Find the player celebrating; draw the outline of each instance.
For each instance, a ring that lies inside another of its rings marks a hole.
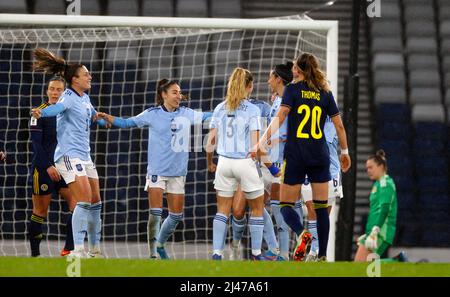
[[[306,253],[306,249],[311,240],[311,234],[304,229],[298,215],[293,209],[299,193],[307,175],[312,185],[314,207],[317,215],[317,224],[319,243],[319,251],[318,256],[320,260],[325,260],[329,229],[329,218],[327,210],[328,183],[331,179],[329,169],[330,164],[329,153],[323,133],[326,115],[330,116],[336,129],[341,149],[341,163],[344,173],[348,170],[351,162],[348,153],[346,135],[339,111],[328,84],[325,75],[319,68],[317,59],[313,55],[305,53],[294,61],[293,72],[297,72],[298,79],[286,86],[280,109],[258,144],[258,150],[266,150],[267,141],[283,122],[287,116],[289,117],[287,142],[285,147],[284,158],[283,182],[281,186],[281,212],[285,221],[298,236],[297,245],[294,252],[294,260],[302,260]]]
[[[396,187],[393,180],[387,173],[387,162],[384,150],[378,150],[375,155],[370,156],[366,162],[367,173],[370,179],[374,182],[370,196],[370,210],[366,226],[365,234],[359,237],[357,242],[358,248],[355,257],[355,261],[361,262],[366,261],[369,254],[374,252],[381,257],[387,249],[393,242],[396,230],[397,208],[397,200]]]
[[[233,198],[239,183],[251,209],[251,216],[249,220],[249,225],[251,237],[252,260],[266,260],[261,251],[264,223],[263,215],[264,201],[264,187],[258,165],[248,156],[250,148],[257,143],[259,137],[260,123],[259,118],[260,110],[246,99],[253,90],[253,76],[248,70],[236,67],[231,75],[228,83],[226,99],[216,107],[211,120],[207,151],[208,170],[212,172],[216,171],[214,186],[217,192],[217,211],[213,223],[213,260],[222,260],[225,242],[228,217],[232,206]],[[217,167],[212,163],[213,147],[216,143],[219,157]],[[273,165],[270,170],[277,170]]]
[[[56,168],[67,184],[76,202],[72,217],[72,226],[74,242],[74,249],[71,254],[77,257],[86,257],[84,246],[85,233],[88,235],[89,247],[88,257],[103,257],[100,250],[101,224],[101,206],[99,182],[97,171],[91,159],[89,139],[91,122],[96,122],[104,127],[105,121],[96,121],[96,111],[91,104],[89,96],[85,92],[91,88],[91,76],[88,69],[84,65],[77,63],[68,63],[63,59],[42,48],[38,48],[34,52],[37,61],[33,64],[34,70],[43,70],[47,73],[62,75],[69,86],[64,92],[57,103],[43,109],[36,108],[32,110],[32,116],[36,118],[57,116],[57,144],[54,157]]]
[[[33,193],[32,197],[33,205],[33,210],[28,229],[31,251],[31,255],[35,257],[40,255],[40,251],[39,247],[43,235],[42,227],[44,220],[47,215],[49,206],[53,192],[56,191],[66,200],[71,212],[74,210],[75,202],[65,182],[61,177],[54,165],[54,153],[57,145],[56,126],[56,117],[49,117],[37,119],[31,117],[30,128],[34,156],[32,161],[33,187]],[[48,100],[39,106],[38,109],[43,109],[56,103],[63,92],[65,88],[65,80],[61,77],[54,77],[49,82],[47,86],[47,92]],[[72,212],[67,216],[66,228],[67,229],[65,246],[61,252],[61,257],[69,254],[74,248],[72,229]]]
[[[147,181],[144,189],[148,192],[150,211],[148,226],[148,242],[150,254],[150,258],[157,258],[157,254],[163,259],[170,259],[164,247],[165,243],[172,234],[183,217],[185,190],[185,180],[187,172],[189,153],[190,125],[200,124],[210,116],[209,112],[202,113],[186,107],[179,107],[183,97],[179,85],[175,80],[162,79],[157,83],[156,92],[156,106],[148,109],[136,116],[126,119],[102,113],[98,114],[114,126],[125,128],[149,126]],[[160,227],[162,212],[164,191],[167,193],[169,215]]]

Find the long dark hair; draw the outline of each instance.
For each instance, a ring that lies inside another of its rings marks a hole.
[[[372,160],[379,166],[383,166],[386,172],[387,172],[387,163],[386,154],[384,150],[380,149],[379,151],[378,149],[374,155],[369,156],[368,160]]]
[[[330,88],[327,80],[326,75],[319,67],[319,62],[315,56],[307,53],[303,53],[302,55],[295,60],[295,63],[302,72],[305,78],[305,80],[309,88],[313,90],[318,92],[322,90],[326,92],[330,92]]]
[[[33,70],[44,71],[45,73],[58,75],[63,77],[68,84],[70,84],[73,77],[77,77],[77,70],[85,65],[78,63],[67,63],[63,58],[55,56],[54,54],[47,50],[43,48],[38,48],[34,50],[33,54],[36,60],[33,64]]]

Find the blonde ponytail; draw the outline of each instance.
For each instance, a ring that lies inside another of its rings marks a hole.
[[[228,110],[232,111],[236,110],[239,106],[242,100],[246,99],[248,95],[247,91],[247,87],[253,82],[253,78],[252,74],[248,70],[238,67],[234,69],[234,70],[229,79],[227,87],[226,102],[226,106]]]

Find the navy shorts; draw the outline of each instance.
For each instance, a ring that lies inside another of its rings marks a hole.
[[[318,165],[306,165],[304,161],[294,158],[289,158],[287,155],[283,163],[282,174],[282,180],[284,184],[292,185],[303,184],[305,181],[306,174],[308,176],[308,180],[312,183],[322,183],[327,182],[331,180],[330,169],[330,164]]]
[[[55,191],[59,191],[62,188],[66,188],[68,187],[63,178],[58,182],[52,181],[48,174],[46,170],[41,170],[37,167],[33,167],[32,175],[33,179],[33,195],[46,195],[51,194]]]

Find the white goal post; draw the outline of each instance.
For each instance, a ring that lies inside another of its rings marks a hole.
[[[28,136],[28,117],[30,108],[39,104],[43,97],[43,88],[49,77],[31,71],[32,49],[41,46],[63,56],[70,62],[78,62],[89,66],[93,76],[91,98],[96,109],[124,117],[134,116],[154,103],[154,88],[156,80],[164,77],[179,80],[183,91],[190,92],[190,99],[186,104],[192,108],[211,110],[224,98],[227,78],[235,66],[247,67],[254,75],[255,85],[252,97],[268,101],[270,97],[267,80],[270,69],[275,65],[289,61],[302,51],[317,55],[325,71],[336,100],[338,96],[338,21],[304,20],[298,16],[266,19],[242,19],[94,16],[15,14],[0,14],[0,137],[12,162],[0,167],[0,255],[29,255],[26,238],[27,224],[31,209],[31,192],[29,168],[31,164],[31,148]],[[92,155],[99,171],[103,206],[103,247],[107,257],[147,257],[146,228],[148,213],[147,195],[144,191],[147,148],[147,133],[142,129],[112,129],[107,131],[92,129]],[[185,219],[170,240],[168,251],[175,259],[192,258],[210,258],[212,237],[212,219],[215,213],[215,196],[211,177],[207,172],[204,152],[197,149],[190,155],[189,172],[187,177]],[[64,202],[58,200],[51,204],[46,226],[46,236],[53,244],[41,244],[42,255],[56,256],[64,238],[64,217],[67,212]],[[337,215],[333,212],[328,259],[334,261],[334,225]]]

